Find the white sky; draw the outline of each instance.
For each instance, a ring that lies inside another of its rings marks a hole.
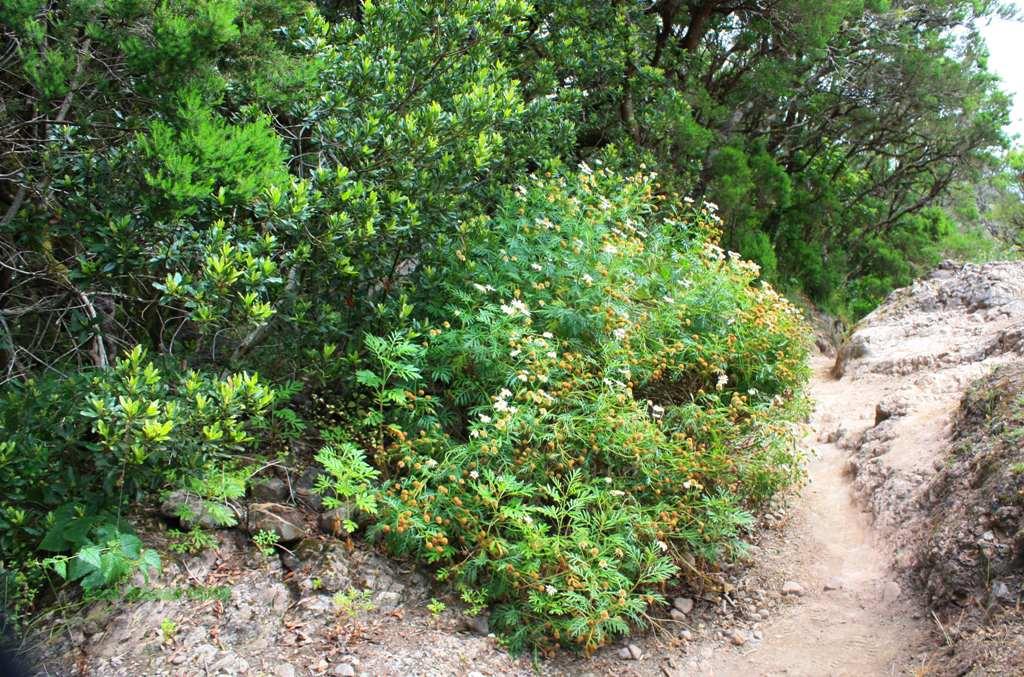
[[[1015,105],[1011,114],[1012,122],[1008,129],[1009,133],[1019,135],[1018,143],[1024,143],[1024,22],[994,21],[988,26],[983,26],[982,31],[990,51],[989,68],[1003,79],[1003,89],[1013,96]],[[1013,0],[1017,6],[1024,10],[1024,0]]]

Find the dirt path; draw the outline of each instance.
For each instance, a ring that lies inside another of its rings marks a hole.
[[[956,647],[944,647],[939,635],[960,618],[932,616],[919,590],[901,589],[902,576],[914,575],[917,584],[932,553],[955,558],[963,570],[995,547],[994,516],[985,512],[990,501],[978,498],[982,511],[961,509],[960,523],[947,525],[956,548],[936,542],[937,505],[932,483],[950,464],[951,415],[957,411],[965,389],[996,368],[1024,357],[1024,264],[1015,261],[966,266],[948,262],[909,287],[893,292],[885,303],[860,322],[841,350],[842,379],[832,378],[833,358],[815,357],[810,393],[816,406],[807,442],[808,482],[784,510],[770,510],[764,515],[748,569],[734,572],[735,591],[710,606],[705,602],[686,620],[695,638],[680,645],[646,641],[641,665],[602,666],[602,675],[747,677],[966,674],[953,666]],[[1008,655],[1017,649],[1005,640],[967,651],[988,655],[993,647]],[[958,587],[947,574],[931,569],[929,583]],[[803,589],[799,596],[780,594],[790,583]],[[1019,670],[997,670],[971,674],[1024,674]],[[1015,577],[1006,579],[1004,590],[1019,590]],[[1012,549],[1011,533],[998,546]],[[1002,665],[1024,665],[1022,656]]]
[[[913,604],[903,596],[889,567],[889,552],[873,531],[867,516],[854,501],[845,471],[846,453],[833,443],[821,442],[840,425],[848,431],[867,429],[874,424],[874,407],[880,395],[856,382],[832,380],[829,371],[832,361],[821,357],[814,363],[815,373],[811,388],[817,406],[812,422],[814,432],[807,442],[813,456],[808,463],[809,482],[793,506],[791,522],[783,534],[784,540],[759,567],[778,572],[803,586],[804,595],[763,626],[764,638],[755,646],[741,647],[736,651],[716,651],[704,667],[707,675],[885,675],[906,673],[914,661],[914,655],[926,640],[928,628]]]

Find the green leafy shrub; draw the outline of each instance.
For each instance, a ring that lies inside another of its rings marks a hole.
[[[241,459],[259,440],[269,446],[304,433],[300,412],[280,406],[269,416],[271,392],[252,370],[275,382],[317,383],[333,394],[345,387],[364,329],[387,333],[391,291],[406,285],[416,266],[448,263],[431,257],[435,243],[454,237],[464,214],[487,211],[502,185],[527,166],[569,149],[572,123],[553,99],[526,96],[509,63],[530,30],[530,5],[520,0],[460,0],[444,7],[394,2],[350,4],[323,14],[308,2],[252,0],[111,3],[101,0],[51,6],[37,0],[21,0],[0,7],[0,35],[27,48],[4,55],[1,84],[11,121],[52,120],[26,136],[4,133],[5,144],[30,143],[21,159],[3,156],[1,239],[5,266],[0,274],[0,370],[4,378],[0,399],[0,479],[9,490],[0,499],[0,559],[19,595],[42,584],[37,552],[57,509],[72,504],[79,515],[119,519],[119,510],[168,489],[186,488],[224,525],[234,519],[225,504],[242,496],[247,469]],[[353,486],[361,502],[372,495],[336,477],[326,497],[342,501]],[[151,366],[136,352],[114,366],[117,354],[136,344],[157,356]],[[344,461],[349,448],[340,440],[325,440]]]
[[[221,203],[231,205],[247,204],[270,186],[288,182],[284,163],[285,157],[280,138],[271,128],[266,118],[258,118],[249,124],[232,124],[202,104],[199,94],[192,92],[184,96],[177,114],[177,129],[162,121],[153,122],[148,134],[140,139],[140,153],[144,161],[157,166],[145,174],[146,183],[156,191],[158,205],[168,208],[170,217],[178,217],[197,210],[197,201],[216,195]]]
[[[806,332],[795,310],[757,278],[756,267],[716,247],[717,220],[707,208],[672,209],[645,176],[622,179],[602,171],[585,171],[578,177],[535,178],[508,196],[495,216],[474,222],[465,247],[455,254],[465,264],[436,271],[422,304],[436,323],[421,354],[405,352],[419,367],[394,373],[388,410],[380,522],[374,529],[394,552],[433,563],[473,606],[493,605],[492,625],[515,649],[564,643],[592,649],[646,621],[647,608],[686,560],[702,565],[741,550],[740,531],[751,523],[750,509],[799,477],[791,420],[799,413]],[[416,405],[437,392],[433,419]]]
[[[0,400],[0,484],[6,488],[0,499],[0,569],[6,570],[7,606],[27,608],[45,576],[39,565],[43,553],[73,553],[47,558],[50,568],[69,580],[80,580],[88,589],[117,582],[133,569],[155,567],[153,555],[138,544],[122,515],[132,503],[165,488],[183,487],[216,505],[244,495],[247,472],[237,464],[236,453],[249,450],[257,432],[264,430],[277,393],[254,376],[243,373],[223,377],[156,366],[138,346],[111,368],[63,379],[44,376],[9,384]],[[224,524],[233,523],[233,516],[225,507]]]
[[[253,534],[252,540],[262,554],[267,557],[272,556],[275,552],[279,537],[275,532],[266,530],[261,530]]]
[[[318,477],[315,487],[316,492],[323,497],[324,506],[330,510],[350,504],[357,510],[368,515],[375,515],[378,511],[375,480],[380,474],[366,462],[363,452],[356,445],[346,441],[341,441],[342,433],[335,429],[326,432],[324,439],[332,443],[320,449],[315,458],[325,468],[325,473]],[[342,525],[349,534],[356,530],[356,522],[351,517]]]
[[[256,375],[242,373],[220,378],[193,371],[168,375],[146,360],[144,351],[138,346],[115,365],[111,378],[98,378],[81,414],[93,420],[92,429],[97,436],[95,466],[105,491],[111,494],[121,490],[132,498],[144,491],[159,488],[169,481],[177,483],[194,478],[196,471],[208,469],[211,464],[233,452],[245,449],[253,440],[252,431],[265,423],[264,415],[274,400],[274,390],[261,383]],[[223,489],[237,495],[237,487]]]
[[[178,530],[170,529],[167,533],[170,540],[169,549],[174,552],[180,554],[189,554],[193,555],[198,554],[217,545],[216,538],[206,531],[201,528],[193,528],[192,530],[183,532]]]
[[[954,231],[944,236],[939,245],[944,256],[955,260],[976,263],[984,263],[994,261],[1020,259],[1021,255],[1020,251],[1014,249],[1004,241],[997,239],[984,230],[973,228],[962,228]]]
[[[54,528],[40,546],[43,550],[58,551],[73,549],[75,554],[68,556],[56,556],[45,559],[43,563],[66,581],[79,581],[84,591],[90,592],[118,583],[136,571],[140,571],[146,577],[160,568],[160,558],[155,550],[142,548],[140,539],[117,524],[96,520],[98,525],[85,531],[80,527],[83,522],[87,524],[93,520],[77,518],[68,515],[68,520],[58,516]]]

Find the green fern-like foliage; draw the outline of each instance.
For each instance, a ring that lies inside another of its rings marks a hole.
[[[324,447],[316,454],[316,459],[323,467],[325,472],[318,477],[315,489],[323,498],[324,504],[330,510],[346,504],[352,504],[358,510],[369,515],[375,515],[378,511],[374,482],[380,473],[368,464],[361,449],[350,442],[340,442]],[[355,531],[355,526],[350,519],[345,528],[350,532]],[[335,431],[327,433],[329,438],[338,438],[341,434]]]
[[[201,102],[198,93],[190,93],[183,100],[177,114],[178,121],[175,127],[158,120],[152,124],[148,135],[141,137],[141,152],[155,167],[145,175],[147,182],[167,204],[171,218],[195,212],[195,201],[216,194],[223,204],[246,205],[271,185],[287,182],[284,151],[280,139],[270,127],[268,119],[261,117],[241,125],[232,124]]]
[[[421,366],[401,375],[405,396],[385,403],[380,418],[386,429],[380,523],[373,529],[394,552],[429,562],[476,607],[492,606],[491,624],[513,649],[565,644],[591,650],[647,622],[648,606],[663,602],[661,593],[668,581],[742,552],[741,533],[752,524],[751,509],[800,477],[793,421],[800,416],[806,332],[796,310],[757,278],[757,267],[716,246],[718,223],[711,207],[661,207],[649,176],[627,177],[584,167],[580,174],[539,178],[509,194],[493,219],[482,225],[464,265],[437,272],[432,295],[416,299],[435,320],[419,350],[403,356]],[[413,412],[430,391],[442,392],[438,409],[461,412],[461,426],[420,425]],[[378,378],[361,380],[379,391]]]

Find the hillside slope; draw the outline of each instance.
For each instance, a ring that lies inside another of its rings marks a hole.
[[[114,605],[101,602],[82,610],[80,620],[55,624],[46,669],[52,674],[186,674],[319,675],[325,674],[498,675],[617,675],[621,676],[734,675],[1014,674],[1024,668],[1020,621],[1015,610],[1020,598],[1024,475],[1022,435],[1024,374],[1024,262],[943,267],[898,293],[859,324],[835,361],[823,354],[815,358],[811,393],[817,403],[807,433],[808,482],[799,494],[770,508],[760,521],[747,559],[727,565],[701,587],[667,591],[676,609],[652,609],[659,630],[601,650],[591,658],[563,654],[532,667],[528,658],[512,659],[489,637],[486,620],[464,618],[456,600],[421,575],[355,544],[313,538],[290,558],[263,558],[236,532],[221,533],[218,549],[181,559],[157,583],[163,590],[231,585],[228,599],[152,599]],[[426,608],[433,595],[448,602],[448,609],[431,614]],[[168,638],[161,622],[165,617],[177,624]],[[364,599],[346,594],[349,587],[367,591]]]

